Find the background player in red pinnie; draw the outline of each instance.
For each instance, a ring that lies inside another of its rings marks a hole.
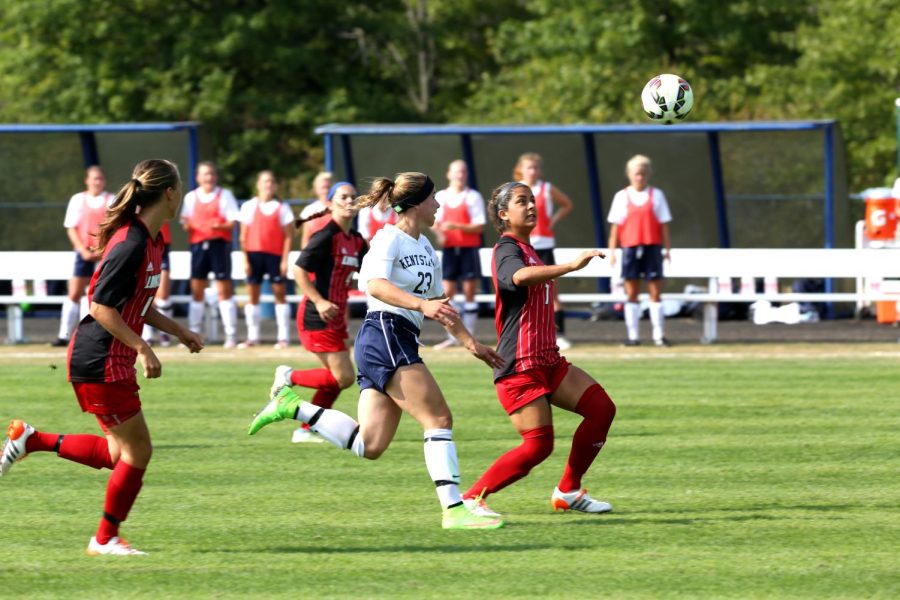
[[[153,306],[154,295],[159,284],[163,243],[160,231],[163,222],[176,216],[181,198],[181,184],[176,165],[164,160],[146,160],[136,166],[131,179],[118,193],[98,234],[98,247],[104,253],[89,287],[90,313],[79,324],[69,345],[68,373],[81,409],[95,416],[105,436],[40,432],[20,419],[10,422],[0,461],[0,475],[7,475],[16,462],[32,452],[55,452],[61,458],[98,469],[111,469],[102,516],[95,535],[86,547],[88,555],[144,555],[119,536],[119,526],[126,518],[142,486],[144,474],[152,454],[151,438],[141,407],[134,365],[137,359],[147,379],[161,377],[160,361],[140,335],[145,322],[175,336],[194,353],[203,348],[201,338],[157,311]]]
[[[73,329],[79,320],[80,303],[100,255],[96,248],[97,244],[96,235],[100,225],[106,217],[107,208],[115,196],[105,190],[106,180],[103,170],[98,166],[91,166],[86,171],[85,182],[86,190],[72,196],[69,201],[64,221],[64,226],[75,253],[75,264],[73,274],[69,281],[67,297],[62,306],[58,338],[51,345],[58,347],[67,346]]]
[[[556,244],[554,232],[558,225],[572,210],[572,201],[561,189],[542,179],[543,158],[537,153],[525,153],[520,156],[513,172],[514,179],[529,186],[535,198],[536,206],[536,223],[530,238],[531,243],[544,265],[555,265],[554,250]],[[553,317],[556,329],[557,344],[561,350],[566,350],[572,345],[565,337],[565,314],[558,296],[558,290],[554,289],[553,306]]]
[[[661,297],[663,282],[663,260],[669,260],[670,247],[669,224],[672,218],[664,193],[658,188],[650,186],[651,162],[646,156],[636,155],[627,162],[626,172],[630,185],[616,194],[611,205],[608,220],[611,224],[609,240],[610,261],[614,266],[616,246],[622,246],[622,276],[628,300],[624,308],[627,335],[626,346],[639,346],[639,324],[641,312],[638,296],[641,277],[646,279],[650,298],[649,310],[654,344],[661,347],[670,345],[664,334],[664,315]]]
[[[287,349],[289,340],[290,308],[286,300],[286,276],[292,240],[294,217],[290,207],[276,198],[277,182],[272,171],[264,170],[259,173],[256,184],[257,196],[242,205],[240,211],[241,228],[240,239],[243,252],[249,299],[245,307],[245,319],[248,332],[246,341],[239,344],[237,348],[246,348],[259,345],[260,339],[260,298],[262,281],[267,276],[270,280],[275,301],[275,312],[277,327],[275,349]]]
[[[190,329],[195,332],[200,331],[205,307],[205,291],[208,285],[208,275],[213,272],[216,283],[218,303],[225,335],[225,348],[236,347],[237,307],[233,297],[232,266],[231,257],[233,230],[240,216],[236,200],[231,191],[218,185],[218,173],[213,162],[205,161],[198,165],[196,173],[197,188],[187,193],[182,207],[181,220],[188,234],[191,254],[190,288],[192,299],[189,305],[188,321]]]
[[[478,282],[481,276],[479,250],[482,244],[482,233],[486,218],[483,198],[479,192],[468,187],[468,170],[464,160],[455,160],[449,164],[447,176],[449,186],[435,195],[440,205],[436,217],[434,228],[443,247],[442,260],[444,290],[447,296],[462,315],[464,325],[468,331],[474,335],[478,314],[478,304],[475,300]],[[461,281],[465,302],[463,306],[458,306],[455,301],[457,281]],[[460,343],[448,333],[448,339],[435,345],[435,349],[443,349]]]
[[[328,195],[331,222],[312,235],[293,268],[294,278],[303,294],[297,313],[297,331],[303,347],[314,354],[323,365],[319,369],[295,370],[285,365],[277,367],[271,393],[273,398],[283,386],[299,386],[315,389],[311,404],[327,409],[331,408],[343,389],[350,387],[355,381],[355,372],[346,342],[349,335],[347,325],[347,301],[354,274],[358,271],[369,246],[359,233],[352,229],[356,191],[352,184],[342,181],[333,185]],[[309,426],[305,424],[295,430],[291,441],[296,443],[325,441],[310,431]]]
[[[550,497],[554,510],[571,510],[588,513],[601,513],[613,510],[610,504],[591,498],[582,486],[582,479],[603,446],[615,414],[615,405],[600,384],[587,373],[560,356],[552,320],[554,280],[567,273],[583,269],[593,258],[605,256],[598,250],[585,251],[569,264],[544,265],[528,240],[538,220],[536,203],[530,187],[518,182],[509,182],[494,190],[487,211],[502,236],[494,247],[492,273],[496,296],[497,351],[504,360],[503,366],[494,368],[494,380],[499,400],[522,439],[521,445],[502,455],[462,497],[474,513],[488,516],[497,514],[487,507],[484,499],[523,477],[550,455],[554,444],[551,405],[578,414],[584,418],[575,431],[568,460],[562,477]]]

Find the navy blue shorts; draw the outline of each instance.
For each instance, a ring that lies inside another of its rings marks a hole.
[[[231,258],[231,243],[221,239],[215,239],[197,243],[191,245],[191,279],[207,279],[210,272],[213,272],[216,280],[230,280],[232,267]]]
[[[555,265],[554,249],[550,248],[551,249],[534,249],[539,259],[546,265]]]
[[[636,246],[623,248],[622,263],[622,277],[627,280],[636,280],[642,278],[649,281],[663,279],[662,245],[640,245]]]
[[[281,256],[263,252],[248,252],[247,256],[250,264],[251,272],[246,278],[247,283],[254,284],[261,284],[267,274],[272,283],[283,283],[285,279],[280,270],[281,260]]]
[[[444,248],[442,255],[442,263],[443,279],[447,281],[469,280],[481,278],[481,274],[479,248],[467,247],[456,247],[454,248]]]
[[[161,270],[167,271],[170,270],[170,250],[171,244],[165,244],[164,247],[161,260]]]
[[[423,362],[418,353],[419,346],[418,341],[419,330],[404,317],[388,312],[376,311],[367,313],[357,334],[354,349],[354,356],[357,366],[357,381],[361,390],[372,388],[383,393],[388,382],[396,370],[400,367]]]
[[[75,251],[75,262],[73,276],[85,278],[91,278],[94,272],[97,262],[85,261],[79,253]]]

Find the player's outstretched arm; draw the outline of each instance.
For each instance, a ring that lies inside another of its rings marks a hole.
[[[475,339],[464,325],[461,320],[457,319],[450,325],[445,325],[445,329],[452,335],[477,358],[493,368],[499,368],[504,365],[504,361],[500,355],[491,348],[479,342]]]
[[[146,316],[146,321],[149,325],[176,337],[192,353],[197,353],[204,348],[204,342],[202,336],[182,326],[182,325],[159,312],[156,308],[151,306],[148,310]]]
[[[404,291],[386,279],[377,278],[367,281],[367,292],[375,298],[393,306],[421,312],[427,317],[437,321],[446,326],[451,323],[459,320],[459,314],[450,304],[450,300],[446,298],[424,299]]]
[[[583,252],[572,261],[558,265],[548,265],[530,266],[519,269],[512,275],[513,283],[518,286],[528,287],[541,284],[571,272],[579,270],[585,267],[594,257],[605,258],[606,255],[601,250],[589,250]]]

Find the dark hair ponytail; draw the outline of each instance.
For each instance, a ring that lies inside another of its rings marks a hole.
[[[120,228],[134,219],[140,209],[154,205],[162,199],[166,189],[179,187],[180,179],[177,167],[174,163],[163,159],[150,159],[141,162],[134,169],[131,179],[118,192],[112,205],[108,208],[106,218],[100,226],[97,236],[99,252],[103,252],[113,234]]]

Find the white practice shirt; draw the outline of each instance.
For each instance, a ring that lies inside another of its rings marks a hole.
[[[486,222],[485,207],[485,203],[481,194],[476,190],[465,188],[463,192],[459,193],[455,192],[448,187],[436,193],[435,198],[438,202],[439,206],[435,219],[435,223],[442,223],[444,220],[444,207],[456,208],[464,202],[472,225],[484,225]]]
[[[649,199],[649,190],[653,188],[653,211],[660,224],[671,222],[672,218],[665,195],[659,188],[648,187],[643,191],[639,192],[630,187],[621,190],[614,196],[608,216],[608,222],[617,225],[621,225],[627,216],[629,197],[634,206],[643,206]]]
[[[192,216],[195,202],[199,201],[205,203],[209,203],[214,199],[217,192],[221,189],[221,193],[219,197],[219,213],[228,221],[239,221],[240,215],[236,199],[230,190],[216,187],[208,194],[204,193],[202,188],[198,187],[187,194],[183,200],[180,218],[184,222]]]
[[[115,196],[109,192],[104,191],[98,196],[91,196],[87,191],[74,194],[70,199],[67,208],[64,220],[64,227],[67,229],[77,227],[81,220],[85,204],[94,209],[98,209],[105,203],[107,207],[115,200]]]
[[[260,210],[264,215],[269,216],[273,214],[276,210],[280,210],[280,224],[284,226],[294,221],[294,216],[290,206],[285,203],[276,200],[266,202],[261,205]],[[253,222],[259,203],[258,198],[254,197],[240,206],[240,222],[249,227]]]
[[[423,234],[416,240],[395,226],[389,224],[377,232],[371,241],[369,250],[364,257],[358,279],[359,290],[366,292],[369,311],[382,311],[401,315],[421,330],[425,315],[418,311],[396,307],[371,296],[366,289],[368,281],[374,279],[385,279],[402,290],[423,299],[439,297],[444,294],[441,263],[428,239]]]

